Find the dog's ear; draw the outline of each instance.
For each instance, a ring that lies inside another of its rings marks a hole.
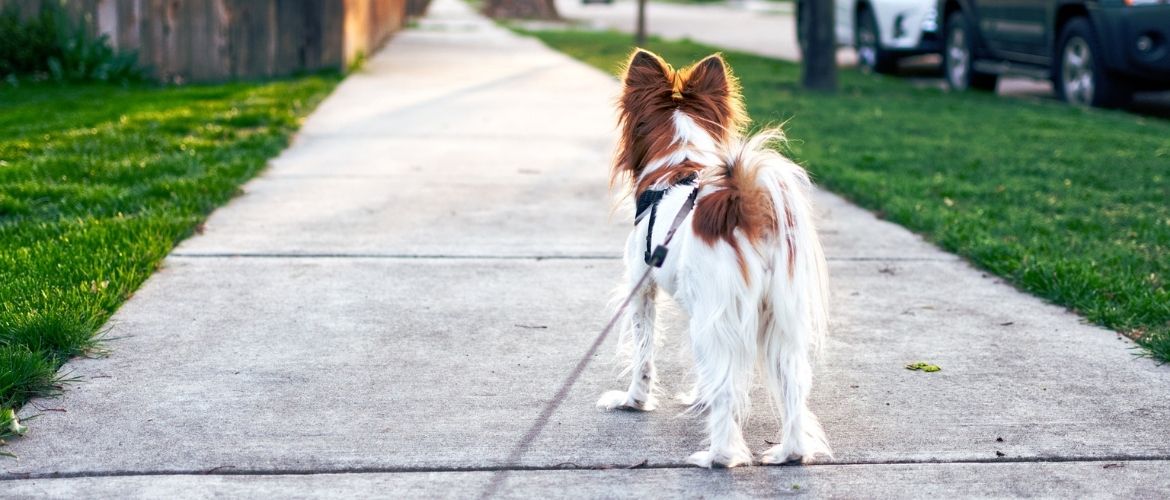
[[[727,95],[731,90],[732,78],[722,57],[718,53],[707,57],[692,66],[687,73],[685,85],[687,91],[694,94],[706,96],[717,95]]]
[[[669,86],[670,84],[672,70],[661,57],[649,51],[640,48],[635,50],[626,66],[625,75],[623,79],[627,88],[643,88],[655,86]]]

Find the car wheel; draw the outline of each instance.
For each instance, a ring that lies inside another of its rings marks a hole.
[[[973,32],[966,16],[961,11],[952,13],[947,19],[944,40],[944,68],[947,84],[952,90],[961,91],[972,89],[988,91],[994,91],[999,75],[977,72],[974,68]]]
[[[855,36],[855,45],[858,57],[859,65],[863,71],[869,71],[879,73],[893,73],[896,69],[896,60],[890,52],[885,50],[881,46],[879,28],[872,10],[868,8],[862,8],[857,14]]]
[[[1127,104],[1132,98],[1132,90],[1108,72],[1099,56],[1102,52],[1094,31],[1088,21],[1082,17],[1068,22],[1063,29],[1057,45],[1058,49],[1053,70],[1053,82],[1057,95],[1063,100],[1071,104],[1083,106],[1118,107]]]

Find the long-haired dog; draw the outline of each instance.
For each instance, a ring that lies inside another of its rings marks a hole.
[[[812,384],[812,357],[827,329],[827,268],[814,225],[810,198],[811,182],[804,170],[768,146],[781,136],[779,131],[766,131],[747,138],[743,133],[747,120],[737,81],[717,53],[677,72],[656,54],[640,49],[633,52],[624,73],[624,87],[619,103],[621,138],[611,178],[614,185],[627,184],[640,205],[652,205],[658,217],[639,215],[624,252],[630,291],[635,294],[624,322],[623,338],[632,351],[631,382],[627,391],[609,391],[598,400],[599,408],[650,411],[656,406],[654,352],[655,295],[659,288],[669,293],[689,316],[690,342],[695,364],[694,408],[706,412],[709,449],[692,454],[687,461],[704,467],[752,464],[753,458],[740,429],[749,413],[751,391],[758,369],[782,424],[781,443],[763,452],[759,461],[766,464],[795,462],[831,453],[821,426],[806,404]],[[695,186],[699,193],[692,212],[678,229],[665,260],[641,289],[631,291],[648,267],[650,247],[659,245]]]

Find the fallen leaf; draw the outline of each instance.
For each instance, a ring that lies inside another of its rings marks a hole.
[[[926,372],[936,372],[941,370],[941,367],[936,365],[924,362],[918,362],[905,365],[905,368],[909,370],[914,371],[920,370]]]

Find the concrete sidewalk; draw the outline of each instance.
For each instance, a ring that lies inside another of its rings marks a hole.
[[[1170,367],[1134,357],[1131,343],[1001,283],[903,230],[824,192],[817,197],[831,268],[836,316],[812,401],[838,454],[835,461],[804,467],[753,467],[715,472],[685,467],[684,457],[702,446],[702,424],[671,403],[650,414],[600,412],[592,405],[602,391],[621,387],[610,339],[538,435],[529,432],[607,319],[606,303],[622,272],[619,254],[626,235],[628,210],[610,218],[605,176],[614,137],[614,79],[531,41],[498,29],[456,0],[436,0],[429,18],[394,39],[361,73],[346,80],[308,121],[293,146],[235,200],[212,216],[204,234],[185,241],[110,322],[110,357],[72,361],[65,370],[85,380],[45,406],[29,435],[9,445],[20,460],[0,460],[0,497],[473,497],[492,491],[502,497],[769,497],[792,494],[832,497],[1045,496],[1161,497],[1170,487]],[[760,410],[745,429],[750,446],[761,451],[776,430]],[[685,358],[667,356],[660,369],[668,392],[684,388]],[[902,365],[922,360],[940,364],[942,372],[908,372]],[[669,350],[684,334],[675,320]]]

